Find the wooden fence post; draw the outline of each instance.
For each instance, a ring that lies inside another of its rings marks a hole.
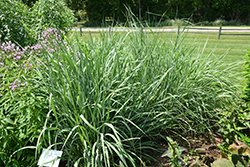
[[[220,39],[221,32],[222,26],[220,26],[219,30],[218,39]]]
[[[178,25],[177,34],[177,38],[179,38],[180,29],[180,25]]]
[[[109,24],[109,36],[111,39],[111,26]]]
[[[82,36],[82,26],[80,26],[80,36]]]

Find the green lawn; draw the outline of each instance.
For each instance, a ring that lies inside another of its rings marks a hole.
[[[233,71],[234,75],[238,77],[234,83],[241,85],[245,84],[244,83],[243,79],[244,80],[242,72],[243,72],[243,68],[244,56],[250,47],[249,44],[250,36],[240,36],[226,35],[222,35],[220,39],[219,40],[217,35],[194,34],[193,34],[188,34],[186,40],[191,43],[196,37],[196,40],[199,45],[203,45],[207,42],[205,41],[208,40],[205,51],[204,52],[205,55],[211,53],[209,52],[213,52],[215,56],[220,56],[224,54],[228,51],[228,52],[223,61],[222,67],[219,69],[224,70],[229,67],[234,65],[236,67]]]
[[[204,55],[206,55],[212,52],[217,57],[219,57],[227,53],[227,54],[222,62],[222,66],[219,68],[222,70],[226,70],[226,68],[231,67],[232,67],[232,63],[234,64],[235,68],[232,73],[238,78],[234,83],[241,85],[243,85],[243,80],[244,80],[242,72],[243,72],[242,64],[244,61],[244,56],[246,52],[250,48],[249,44],[250,36],[245,36],[225,35],[221,35],[220,39],[218,39],[218,36],[216,32],[215,35],[199,34],[198,34],[188,33],[185,39],[185,43],[189,45],[194,45],[198,48],[203,49],[204,46],[207,40],[207,44],[205,48]],[[172,38],[176,35],[172,33],[165,33],[161,34],[155,33],[164,41],[168,41],[168,39]],[[83,33],[81,39],[84,40],[88,40],[91,38],[90,37],[89,33]],[[100,37],[99,33],[91,33],[92,37],[96,38]]]
[[[237,62],[241,61],[245,54],[248,48],[249,49],[250,48],[249,44],[250,36],[240,36],[226,35],[222,35],[220,40],[219,38],[218,40],[218,36],[216,35],[194,34],[188,34],[186,40],[190,42],[194,40],[196,37],[197,41],[201,44],[204,44],[208,38],[208,42],[206,48],[205,53],[209,53],[210,52],[214,49],[214,54],[219,56],[223,54],[228,50],[229,50],[229,52],[227,56],[225,58],[225,62],[228,63]]]

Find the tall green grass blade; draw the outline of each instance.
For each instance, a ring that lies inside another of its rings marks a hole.
[[[176,37],[168,41],[160,40],[156,34],[148,34],[141,31],[134,22],[130,25],[137,30],[126,33],[111,32],[111,36],[101,31],[100,38],[96,39],[91,35],[91,41],[81,41],[73,35],[70,39],[66,37],[67,45],[58,43],[60,49],[54,53],[43,53],[48,63],[43,64],[46,70],[37,70],[52,97],[50,99],[51,110],[45,123],[51,129],[48,133],[43,130],[39,137],[38,147],[41,140],[49,136],[55,140],[48,139],[44,142],[62,143],[56,146],[67,152],[67,163],[77,166],[103,166],[107,167],[117,165],[121,162],[125,166],[137,166],[143,163],[143,158],[152,158],[151,151],[157,151],[157,140],[162,139],[170,133],[175,132],[184,138],[183,134],[196,133],[212,132],[214,126],[209,124],[218,120],[218,109],[226,109],[237,95],[237,89],[223,75],[223,71],[217,71],[216,64],[220,59],[214,59],[213,54],[204,55],[203,49],[197,53],[194,47],[189,47],[185,43],[185,32],[179,32]]]

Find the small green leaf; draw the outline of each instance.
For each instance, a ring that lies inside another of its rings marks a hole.
[[[220,158],[222,159],[219,159],[213,162],[212,167],[233,167],[233,164],[228,160],[224,158]]]
[[[119,161],[119,167],[125,167],[121,161]]]
[[[165,151],[161,156],[162,157],[166,157],[167,155],[170,159],[173,155],[172,156],[172,151],[169,149]]]
[[[247,162],[245,160],[241,160],[240,162],[239,160],[236,166],[237,167],[247,167]]]
[[[196,161],[195,161],[189,166],[192,167],[199,167],[203,165],[203,164],[197,157]]]
[[[181,154],[183,151],[187,151],[187,149],[185,147],[179,146],[178,148]]]
[[[195,152],[199,154],[205,154],[206,153],[206,149],[204,148],[199,148],[195,149]]]
[[[6,118],[2,120],[4,120],[4,121],[10,124],[15,125],[15,124],[10,118]]]

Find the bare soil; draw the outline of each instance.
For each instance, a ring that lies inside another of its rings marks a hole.
[[[183,165],[186,166],[191,166],[191,164],[197,160],[198,160],[202,162],[204,167],[210,167],[213,162],[221,156],[222,151],[218,148],[217,144],[222,144],[223,140],[223,136],[213,135],[212,139],[207,137],[202,136],[196,137],[198,139],[193,139],[189,137],[186,138],[186,141],[182,140],[177,142],[179,146],[181,146],[187,149],[187,151],[183,152],[183,157],[181,157],[186,159],[187,165]],[[160,162],[154,162],[150,164],[147,164],[146,167],[169,167],[171,166],[169,157],[161,157],[161,155],[155,155],[154,157]],[[162,147],[167,150],[169,148],[167,143],[161,143]],[[204,150],[200,152],[199,151],[199,150]]]

